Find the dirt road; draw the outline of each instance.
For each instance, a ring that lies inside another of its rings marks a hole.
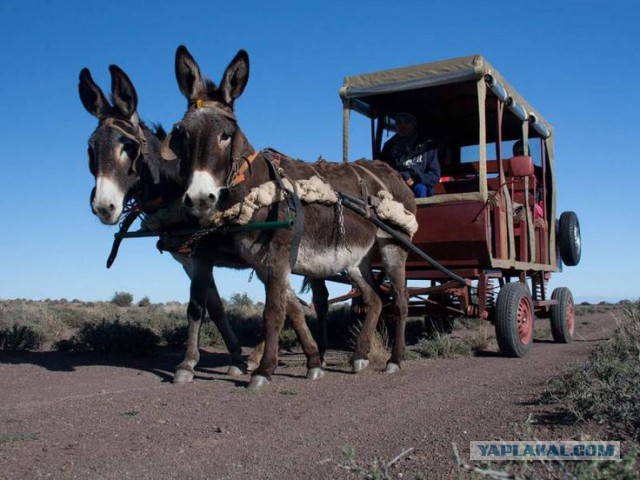
[[[167,355],[145,360],[104,360],[92,355],[79,356],[49,352],[0,356],[0,478],[129,478],[234,479],[257,478],[298,479],[357,478],[343,449],[355,451],[352,457],[362,467],[371,466],[376,457],[388,461],[409,448],[413,450],[399,460],[390,471],[394,478],[447,478],[455,472],[451,443],[455,441],[464,455],[471,440],[513,439],[529,415],[540,415],[550,408],[537,402],[546,382],[570,362],[584,360],[598,342],[609,337],[616,326],[611,313],[577,317],[577,340],[567,346],[539,340],[525,359],[505,359],[490,351],[479,357],[444,360],[415,360],[406,362],[399,374],[388,376],[370,370],[356,376],[335,356],[326,377],[316,382],[305,381],[301,355],[288,355],[267,390],[257,395],[245,392],[246,378],[235,380],[223,375],[222,354],[205,355],[194,383],[176,386],[169,383],[177,357]]]

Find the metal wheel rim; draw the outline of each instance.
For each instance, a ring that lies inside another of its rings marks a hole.
[[[521,344],[529,344],[532,338],[533,332],[533,319],[531,309],[526,298],[522,298],[518,304],[517,319],[518,333]]]
[[[575,225],[574,230],[574,242],[576,250],[576,252],[580,252],[581,248],[581,241],[580,230],[578,225]]]
[[[574,306],[573,302],[569,299],[567,299],[566,312],[566,317],[567,327],[570,335],[573,335],[575,326],[574,311]]]

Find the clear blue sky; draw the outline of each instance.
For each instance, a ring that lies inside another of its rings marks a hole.
[[[230,1],[65,1],[3,0],[0,4],[0,139],[0,210],[3,219],[0,240],[0,298],[61,298],[91,300],[109,299],[117,289],[133,293],[136,300],[146,295],[153,301],[187,300],[189,286],[178,263],[154,250],[155,240],[126,240],[111,270],[104,268],[114,229],[103,225],[91,214],[88,201],[93,179],[87,168],[86,143],[97,122],[83,109],[77,94],[78,73],[88,66],[97,82],[108,92],[110,83],[107,66],[114,62],[127,71],[138,91],[141,118],[169,126],[183,115],[185,103],[176,86],[173,68],[175,48],[185,43],[206,74],[218,81],[225,66],[240,47],[249,51],[252,73],[245,94],[237,102],[238,115],[245,132],[256,148],[272,146],[301,159],[341,159],[341,104],[337,93],[344,76],[481,52],[555,126],[559,212],[572,209],[580,215],[584,248],[582,263],[555,277],[554,285],[570,286],[578,300],[637,298],[639,177],[640,43],[638,32],[639,5],[637,1],[456,2],[452,1]],[[249,272],[215,271],[223,297],[243,291],[260,300],[264,293],[258,280],[247,283]],[[367,155],[368,138],[362,138],[359,155]]]

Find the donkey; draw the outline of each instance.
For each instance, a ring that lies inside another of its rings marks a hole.
[[[373,196],[385,191],[393,196],[404,212],[415,221],[415,201],[412,193],[396,171],[381,162],[356,162],[357,166],[324,162],[310,164],[270,151],[256,152],[240,128],[234,112],[234,102],[244,91],[249,75],[249,59],[246,51],[240,50],[225,70],[219,87],[201,75],[199,66],[185,47],[181,45],[176,51],[175,70],[180,91],[188,100],[187,111],[163,143],[163,158],[170,160],[179,157],[189,172],[188,185],[182,204],[206,226],[223,218],[240,219],[245,213],[245,205],[256,205],[247,216],[256,221],[286,217],[289,207],[282,199],[301,189],[301,184],[316,182],[329,187],[328,195],[340,192],[359,198],[364,190]],[[360,291],[367,310],[353,358],[353,370],[357,372],[368,365],[367,356],[382,306],[371,270],[373,255],[379,255],[386,277],[390,280],[393,299],[393,312],[396,319],[395,340],[386,371],[392,373],[399,370],[405,347],[404,331],[408,307],[405,292],[405,265],[407,253],[394,238],[361,216],[342,208],[340,202],[327,206],[325,200],[301,204],[297,215],[305,218],[302,233],[286,230],[264,232],[244,231],[233,234],[233,241],[242,258],[253,267],[267,289],[264,316],[265,351],[259,366],[253,373],[249,388],[261,389],[271,378],[277,364],[278,336],[291,305],[287,293],[290,272],[316,278],[326,278],[346,271],[351,281]],[[270,188],[274,201],[259,202]],[[318,358],[308,358],[308,366],[317,367]],[[415,230],[400,234],[408,238]]]
[[[137,93],[129,77],[117,65],[110,65],[113,106],[107,100],[103,92],[94,82],[88,69],[83,69],[80,74],[79,91],[81,102],[88,112],[99,119],[98,126],[89,139],[88,153],[90,170],[96,181],[91,193],[91,206],[93,213],[105,224],[112,225],[117,224],[129,199],[134,199],[146,215],[142,227],[163,229],[184,227],[189,221],[181,212],[181,198],[185,190],[179,162],[172,163],[162,162],[159,155],[161,142],[165,135],[161,127],[151,130],[139,118],[137,112]],[[202,243],[193,257],[171,251],[172,256],[181,264],[192,281],[190,301],[188,311],[189,327],[185,359],[178,365],[173,379],[173,383],[186,383],[193,379],[195,367],[199,360],[198,340],[200,325],[205,313],[205,305],[211,319],[215,322],[231,355],[231,364],[227,373],[240,376],[249,366],[243,362],[241,346],[228,321],[212,275],[213,265],[247,269],[247,264],[227,246],[224,238],[212,237]],[[324,332],[328,293],[323,281],[311,284],[320,331]],[[256,368],[262,354],[262,345],[258,344],[248,362]],[[306,339],[310,334],[304,322],[293,325],[299,336]],[[318,376],[317,371],[310,373],[310,379]]]

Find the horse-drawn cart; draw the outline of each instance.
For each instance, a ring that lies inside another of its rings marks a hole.
[[[399,112],[409,112],[417,118],[422,134],[429,137],[437,147],[442,177],[431,198],[417,199],[419,229],[413,238],[413,244],[428,257],[415,251],[410,254],[406,266],[411,316],[452,315],[482,318],[494,322],[500,350],[508,356],[524,356],[532,345],[534,318],[550,318],[553,337],[556,342],[569,342],[574,332],[573,294],[566,287],[557,288],[549,295],[547,284],[552,273],[560,271],[563,263],[570,266],[577,265],[581,254],[579,222],[574,212],[565,212],[556,221],[556,181],[554,171],[553,127],[481,56],[476,55],[403,68],[346,77],[339,93],[343,101],[344,135],[344,162],[349,160],[349,128],[351,111],[370,118],[373,159],[379,157],[385,131],[394,130],[393,117]],[[519,139],[525,147],[525,155],[511,156],[511,145]]]

